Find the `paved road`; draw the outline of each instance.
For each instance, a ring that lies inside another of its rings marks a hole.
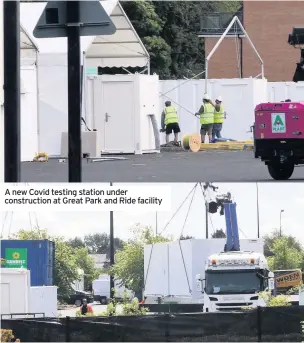
[[[267,169],[263,163],[253,158],[253,151],[202,151],[197,153],[183,152],[166,152],[159,154],[135,155],[127,156],[127,160],[99,162],[91,162],[83,161],[83,182],[207,182],[268,181],[273,181],[269,175]],[[21,178],[23,182],[68,182],[68,163],[59,163],[57,158],[46,163],[36,163],[30,162],[22,163],[21,172]],[[296,181],[304,180],[304,168],[296,168],[291,180]]]
[[[71,317],[76,317],[76,313],[79,309],[81,307],[73,307],[71,308],[70,308],[62,310],[58,310],[58,315],[60,315],[62,317],[70,316]],[[98,303],[94,303],[92,304],[93,310],[95,314],[99,314],[105,311],[106,309],[106,305],[102,305]]]

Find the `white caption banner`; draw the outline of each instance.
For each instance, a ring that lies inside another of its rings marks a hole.
[[[0,187],[1,192],[0,197],[0,205],[1,211],[43,211],[47,210],[54,211],[124,211],[128,210],[151,211],[171,211],[171,188],[168,186],[114,186],[108,186],[100,184],[88,183],[73,184],[67,183],[58,184],[46,183],[44,184],[2,184]]]

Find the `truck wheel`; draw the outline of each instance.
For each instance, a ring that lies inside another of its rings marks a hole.
[[[284,164],[269,164],[268,166],[268,170],[272,178],[276,180],[288,180],[292,175],[294,171],[294,164],[290,163],[286,163]]]

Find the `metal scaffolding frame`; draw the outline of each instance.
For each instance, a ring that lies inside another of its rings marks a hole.
[[[256,48],[246,31],[241,22],[237,16],[235,16],[230,23],[220,38],[217,42],[214,47],[205,59],[205,93],[208,93],[208,72],[209,62],[211,58],[219,46],[227,35],[234,24],[238,24],[245,37],[248,41],[259,60],[261,64],[261,73],[257,76],[254,78],[261,76],[262,80],[264,77],[264,63]]]

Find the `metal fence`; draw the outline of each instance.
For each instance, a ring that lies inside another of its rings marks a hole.
[[[239,312],[202,313],[182,314],[174,314],[135,316],[105,317],[68,318],[54,318],[18,319],[2,320],[2,328],[13,330],[14,335],[24,342],[157,342],[183,341],[194,342],[302,342],[302,337],[301,323],[304,319],[304,307],[293,306],[291,307],[261,308],[254,310]]]
[[[200,30],[199,34],[204,35],[222,35],[234,17],[237,16],[243,25],[243,14],[242,10],[237,12],[222,12],[210,13],[203,15],[200,19]],[[237,24],[236,27],[231,29],[227,34],[240,35],[244,34]]]

